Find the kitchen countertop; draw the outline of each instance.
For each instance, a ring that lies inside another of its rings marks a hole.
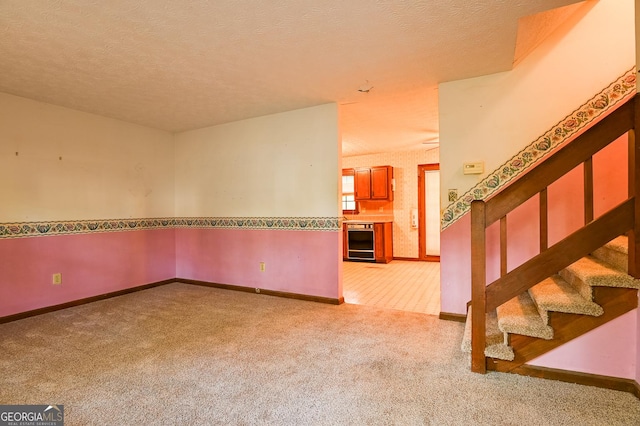
[[[378,223],[382,223],[393,222],[393,220],[391,219],[385,219],[371,218],[369,219],[365,218],[361,218],[363,219],[351,220],[343,220],[343,222],[341,223],[348,224],[363,224]]]

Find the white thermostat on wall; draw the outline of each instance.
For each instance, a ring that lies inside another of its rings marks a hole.
[[[471,163],[463,163],[463,174],[482,174],[484,171],[484,162],[475,162]]]

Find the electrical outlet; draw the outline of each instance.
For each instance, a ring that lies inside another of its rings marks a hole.
[[[54,273],[52,277],[52,283],[55,285],[59,285],[62,283],[61,274],[62,273]]]
[[[264,262],[260,262],[259,267],[260,272],[265,272],[266,270],[266,263]]]

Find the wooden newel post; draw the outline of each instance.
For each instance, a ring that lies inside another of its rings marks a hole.
[[[477,373],[486,373],[486,361],[485,357],[486,335],[486,224],[485,205],[484,201],[476,200],[471,203],[471,264],[472,272],[471,276],[472,292],[472,306],[471,370]]]
[[[640,278],[640,168],[640,145],[636,137],[636,134],[640,128],[640,95],[636,94],[634,101],[634,129],[630,130],[628,134],[628,139],[629,149],[628,153],[629,173],[628,179],[629,197],[634,197],[634,224],[632,229],[628,235],[628,256],[629,254],[628,270],[629,274],[636,278]]]

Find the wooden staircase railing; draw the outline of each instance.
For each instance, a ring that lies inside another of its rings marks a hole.
[[[471,368],[473,372],[483,373],[487,372],[487,361],[484,353],[486,342],[486,313],[525,291],[603,245],[618,235],[629,233],[629,275],[640,278],[640,198],[637,193],[640,189],[640,144],[636,144],[635,129],[640,126],[640,98],[638,94],[609,115],[493,197],[487,201],[475,200],[471,205],[472,327],[472,345]],[[593,174],[592,161],[593,155],[627,132],[629,142],[628,169],[628,199],[594,220],[593,195]],[[584,164],[584,226],[548,248],[547,203],[547,187],[580,164]],[[540,253],[511,271],[507,271],[507,214],[539,193],[540,224]],[[486,280],[487,245],[486,229],[496,221],[500,221],[500,278],[487,285]]]

